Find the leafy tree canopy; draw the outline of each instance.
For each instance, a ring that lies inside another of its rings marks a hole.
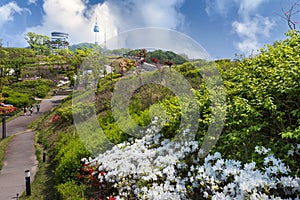
[[[43,35],[32,32],[27,32],[24,37],[28,44],[29,44],[30,48],[36,50],[36,51],[40,51],[41,53],[45,53],[49,48],[48,46],[50,39],[48,36]]]
[[[137,50],[133,50],[127,53],[127,55],[131,56],[144,57],[146,61],[146,62],[153,63],[152,58],[154,58],[158,59],[159,63],[163,64],[166,62],[173,62],[176,64],[182,64],[187,61],[186,57],[184,56],[179,55],[171,51],[156,50],[152,51],[146,51],[146,56],[144,55],[145,53],[143,49],[135,49]]]

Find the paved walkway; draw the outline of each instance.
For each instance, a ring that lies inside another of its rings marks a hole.
[[[41,105],[40,113],[36,113],[36,111],[30,116],[20,116],[12,120],[7,123],[7,130],[6,132],[7,136],[15,134],[16,135],[12,140],[8,147],[5,157],[3,167],[0,173],[0,200],[9,200],[16,196],[17,193],[21,195],[25,190],[25,170],[30,170],[31,180],[32,182],[36,173],[38,164],[35,153],[34,142],[34,132],[27,129],[28,125],[36,119],[42,114],[52,109],[52,108],[60,103],[61,99],[65,98],[67,96],[54,96],[53,98],[49,99],[42,100]],[[1,125],[0,136],[2,138],[2,127]]]

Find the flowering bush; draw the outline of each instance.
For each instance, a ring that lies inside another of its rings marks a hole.
[[[263,167],[258,168],[254,161],[249,163],[242,164],[240,161],[227,159],[223,159],[219,152],[207,156],[203,159],[199,159],[198,155],[201,150],[198,145],[198,141],[173,141],[168,139],[164,139],[158,132],[157,128],[154,124],[148,131],[145,137],[120,144],[116,146],[94,159],[82,159],[86,167],[98,170],[87,173],[89,177],[96,175],[98,180],[101,184],[101,188],[107,196],[112,195],[119,199],[199,199],[203,198],[214,199],[282,199],[299,198],[300,192],[300,178],[289,176],[290,169],[268,149],[261,147],[256,147],[255,151],[258,155],[263,156]],[[299,153],[300,145],[298,145],[295,153]],[[185,130],[183,135],[189,134],[189,130]]]
[[[53,123],[59,120],[60,118],[61,117],[57,114],[53,116],[52,119],[52,123]]]

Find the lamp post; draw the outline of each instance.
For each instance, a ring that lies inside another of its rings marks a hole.
[[[25,173],[25,178],[26,192],[26,196],[31,196],[31,192],[30,179],[30,170],[26,170]]]
[[[2,112],[2,139],[6,138],[6,117],[7,117],[5,109],[3,109]]]

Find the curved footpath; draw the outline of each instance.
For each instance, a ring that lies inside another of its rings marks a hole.
[[[38,164],[35,153],[34,140],[34,132],[27,129],[28,125],[39,117],[44,113],[47,112],[60,103],[62,99],[67,96],[55,96],[50,99],[46,99],[41,101],[40,113],[36,113],[36,108],[31,116],[20,116],[6,123],[6,135],[16,135],[12,140],[8,147],[4,160],[4,164],[2,169],[0,173],[0,200],[5,200],[16,199],[16,194],[21,195],[25,190],[25,170],[30,170],[31,181],[33,181],[35,175],[37,170]],[[0,137],[2,137],[2,125],[1,123]]]

